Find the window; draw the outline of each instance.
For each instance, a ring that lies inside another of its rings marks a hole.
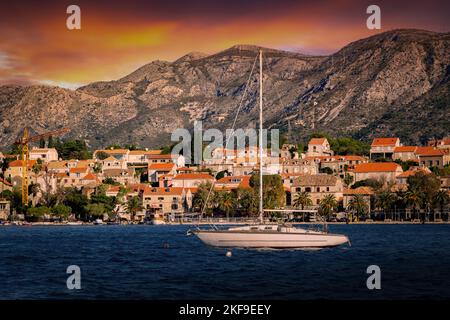
[[[171,208],[173,209],[171,210],[177,210],[178,208],[178,204],[172,204]]]
[[[307,192],[311,192],[311,188],[310,187],[306,187],[305,190]]]
[[[320,187],[317,187],[316,191],[319,192],[320,192]]]
[[[159,202],[160,201],[163,201],[164,199],[164,197],[158,197]]]
[[[329,186],[328,188],[327,186],[326,191],[329,192],[330,190]]]
[[[317,205],[321,204],[320,203],[320,199],[317,199],[316,202]]]

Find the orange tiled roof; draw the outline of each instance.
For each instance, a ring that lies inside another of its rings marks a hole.
[[[367,163],[359,164],[355,165],[353,172],[358,173],[379,172],[392,172],[396,171],[400,168],[401,170],[401,166],[396,163],[392,162],[376,162],[372,163]]]
[[[79,167],[81,168],[76,167],[78,168],[71,168],[69,172],[72,173],[84,173],[86,172],[88,168],[84,167]]]
[[[180,187],[169,187],[165,188],[163,187],[145,187],[144,190],[144,195],[182,195],[183,191],[184,188]]]
[[[375,138],[372,143],[371,145],[374,146],[393,146],[395,145],[399,138]]]
[[[416,151],[418,147],[416,146],[399,146],[394,148],[394,152],[414,152]]]
[[[86,180],[96,180],[98,179],[96,175],[92,173],[87,174],[83,179]]]
[[[433,147],[420,147],[416,149],[416,154],[420,156],[442,156],[448,154],[448,150],[436,149]]]
[[[179,174],[174,177],[174,180],[192,180],[199,179],[206,180],[204,179],[214,180],[214,176],[213,178],[211,175],[204,173],[185,173],[183,174]]]
[[[15,160],[9,163],[9,167],[22,167],[22,160]],[[34,164],[38,161],[34,160],[28,160],[28,167],[30,168],[34,166]]]
[[[313,145],[322,145],[324,142],[325,144],[326,138],[312,138],[309,142],[308,144]]]
[[[154,164],[150,164],[148,168],[150,170],[162,170],[169,171],[173,169],[175,165],[176,164],[170,163],[158,163]]]
[[[233,184],[238,183],[231,180],[235,179],[240,179],[239,186],[240,187],[246,188],[250,187],[250,180],[251,176],[245,175],[241,176],[227,176],[222,178],[217,181],[217,183],[226,184]]]

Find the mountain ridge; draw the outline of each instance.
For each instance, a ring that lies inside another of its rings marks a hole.
[[[395,29],[352,42],[329,56],[314,56],[293,52],[264,48],[264,60],[265,122],[267,127],[276,127],[287,133],[291,140],[298,141],[313,132],[321,131],[341,136],[351,136],[363,140],[382,135],[398,135],[407,143],[423,143],[427,138],[449,134],[450,121],[442,115],[449,114],[449,70],[450,34],[411,29]],[[146,64],[120,79],[92,83],[74,90],[43,86],[0,86],[0,148],[8,148],[26,124],[36,133],[67,127],[73,130],[67,137],[85,139],[93,148],[115,143],[132,143],[147,147],[156,147],[169,143],[170,132],[179,127],[192,129],[192,121],[202,120],[205,127],[229,128],[260,46],[240,44],[210,55],[191,52],[172,62],[157,60]],[[253,127],[257,119],[257,71],[253,76],[247,97],[243,102],[242,114],[238,121],[238,127]]]

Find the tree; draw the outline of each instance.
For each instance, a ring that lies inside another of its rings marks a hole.
[[[199,212],[201,212],[205,207],[205,211],[208,212],[211,207],[211,200],[216,197],[214,195],[215,192],[212,187],[212,184],[209,182],[205,183],[201,183],[198,187],[198,189],[193,198],[193,208]]]
[[[329,167],[322,167],[324,168],[320,168],[319,172],[321,173],[325,173],[329,175],[333,175],[334,174],[333,170]]]
[[[75,188],[67,188],[64,192],[64,197],[63,204],[67,206],[71,207],[72,211],[75,215],[77,219],[82,219],[87,220],[86,214],[89,212],[85,209],[89,203],[89,202],[88,198]]]
[[[336,199],[334,195],[330,194],[329,194],[322,198],[319,204],[319,208],[321,215],[325,217],[325,219],[329,219],[336,208],[337,208],[338,204]]]
[[[67,220],[70,215],[72,211],[71,207],[63,205],[64,204],[59,204],[57,205],[51,209],[51,213],[56,217],[61,220]]]
[[[127,211],[130,215],[130,220],[133,221],[134,221],[136,213],[144,208],[141,206],[139,197],[136,196],[129,199],[126,204],[126,209]]]
[[[45,148],[46,143],[44,138],[41,138],[39,141],[39,147],[41,148]]]
[[[429,216],[435,195],[440,189],[441,185],[440,179],[433,174],[426,174],[420,171],[413,175],[409,176],[407,180],[408,186],[408,190],[416,192],[420,199],[419,203],[419,207],[423,207]],[[425,221],[425,216],[422,216],[421,219]]]
[[[221,191],[216,193],[216,197],[218,202],[218,208],[222,211],[226,213],[227,218],[229,217],[229,213],[233,211],[234,211],[236,204],[236,199],[233,193],[225,191]]]
[[[368,204],[365,199],[363,195],[354,195],[350,200],[347,206],[348,210],[355,212],[356,214],[357,219],[359,220],[361,216],[365,215],[368,211]]]
[[[103,151],[100,151],[96,153],[95,156],[96,158],[100,160],[104,160],[109,157],[109,154]]]
[[[102,203],[90,203],[85,206],[85,210],[88,215],[94,219],[96,219],[103,218],[104,214],[108,212],[107,211],[105,207]]]
[[[237,200],[238,204],[243,211],[245,213],[251,216],[257,214],[258,212],[258,199],[257,195],[253,189],[251,188],[243,188],[239,187],[237,190]]]
[[[382,208],[386,216],[388,212],[391,212],[391,209],[396,199],[395,198],[395,194],[393,193],[389,190],[385,190],[377,194],[376,199],[376,203],[378,207]],[[392,219],[392,215],[391,213],[391,217]]]
[[[347,173],[346,173],[344,178],[343,180],[346,186],[349,187],[352,183],[354,179],[353,176]]]
[[[412,206],[413,210],[413,214],[414,218],[417,218],[416,212],[417,208],[420,208],[422,203],[422,195],[420,191],[418,189],[414,188],[408,190],[405,195],[405,198],[408,205]]]
[[[263,175],[263,205],[265,209],[274,209],[279,208],[284,206],[285,202],[285,193],[283,183],[280,175]],[[251,175],[253,176],[250,179],[250,185],[255,191],[259,198],[259,173]]]
[[[439,190],[434,196],[434,204],[440,207],[440,217],[442,220],[444,209],[444,208],[450,201],[450,197],[447,191],[445,190]],[[447,221],[448,219],[448,213],[446,219]]]
[[[297,193],[293,203],[294,207],[299,208],[301,208],[301,210],[304,210],[304,207],[307,206],[312,206],[313,204],[309,193],[305,191],[301,191]]]
[[[29,207],[26,212],[26,219],[29,221],[40,221],[44,219],[45,215],[49,215],[51,213],[50,208],[49,208],[45,206],[41,206],[39,207]]]

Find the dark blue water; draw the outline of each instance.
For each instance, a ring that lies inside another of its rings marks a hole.
[[[187,226],[124,226],[0,227],[0,299],[71,299],[75,298],[102,299],[314,299],[318,298],[335,299],[369,299],[450,298],[450,225],[332,225],[330,231],[347,234],[352,242],[352,247],[343,246],[338,248],[315,251],[259,251],[235,249],[231,258],[225,256],[226,250],[206,247],[195,237],[186,237]],[[68,290],[66,286],[66,268],[70,265],[78,265],[81,269],[81,290]],[[370,265],[378,265],[381,269],[381,290],[368,290],[366,284],[366,268]]]

